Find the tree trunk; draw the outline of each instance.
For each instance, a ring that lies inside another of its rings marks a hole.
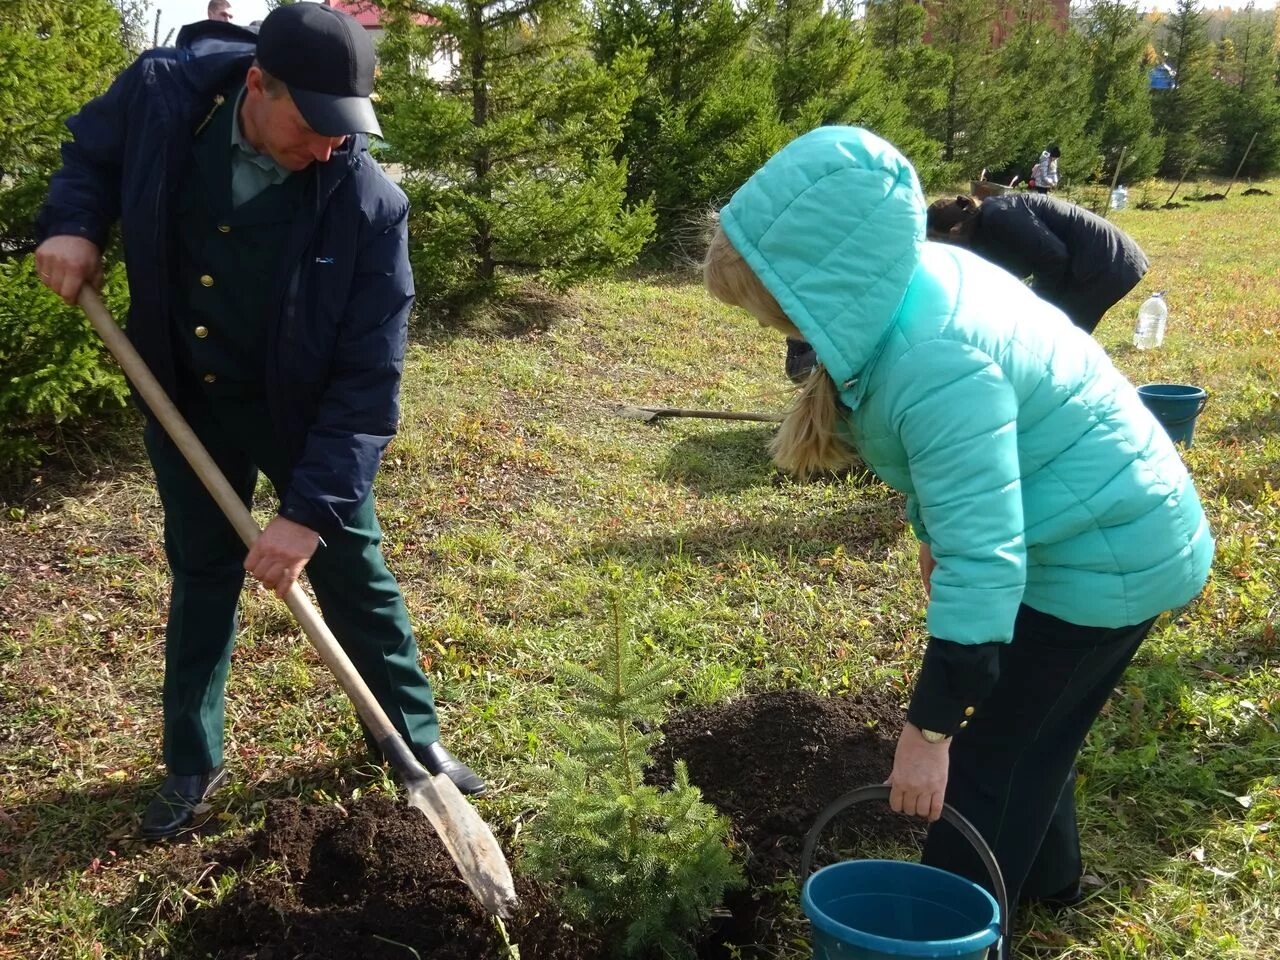
[[[467,5],[471,43],[469,58],[473,107],[473,126],[480,131],[488,124],[489,112],[487,69],[488,63],[482,3],[472,2]],[[492,280],[495,274],[491,225],[482,213],[475,219],[475,235],[473,240],[477,261],[476,270],[478,279],[487,282]],[[491,158],[488,146],[479,146],[473,155],[472,164],[475,192],[487,201],[491,193],[489,178],[491,167]]]

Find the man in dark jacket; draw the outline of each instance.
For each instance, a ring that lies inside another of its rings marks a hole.
[[[43,241],[36,254],[37,269],[48,287],[73,303],[83,283],[101,283],[103,249],[114,221],[119,220],[130,289],[128,335],[247,505],[260,469],[279,493],[280,507],[251,551],[246,550],[171,441],[148,415],[145,438],[165,513],[165,547],[174,579],[166,641],[164,756],[169,775],[143,816],[142,833],[153,838],[171,836],[190,825],[195,808],[223,783],[224,687],[237,626],[236,609],[246,570],[282,597],[304,567],[327,621],[388,715],[431,773],[445,772],[466,794],[483,792],[484,782],[442,748],[431,687],[423,673],[400,589],[383,561],[371,487],[384,449],[395,432],[413,282],[407,255],[407,199],[369,156],[365,134],[380,132],[370,101],[375,60],[370,39],[352,18],[317,3],[297,3],[270,13],[258,34],[218,21],[184,27],[176,48],[147,52],[67,123],[72,133],[40,219]]]
[[[1074,324],[1091,334],[1107,310],[1133,289],[1148,270],[1147,257],[1134,241],[1117,227],[1076,205],[1038,194],[1018,193],[981,200],[965,196],[936,201],[927,211],[928,238],[964,246],[1020,278],[1030,277],[1035,293],[1067,314]]]

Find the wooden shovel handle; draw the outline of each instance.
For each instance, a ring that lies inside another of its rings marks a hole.
[[[262,531],[202,444],[92,288],[85,284],[77,299],[93,326],[153,414],[179,449],[246,546],[251,547]],[[384,753],[391,762],[408,774],[422,775],[426,772],[414,761],[417,770],[404,770],[404,764],[413,758],[399,734],[299,584],[295,581],[284,599],[322,659],[333,672],[364,722],[380,745],[386,742]]]

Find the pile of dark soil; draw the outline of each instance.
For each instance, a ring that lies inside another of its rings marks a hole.
[[[1221,201],[1227,199],[1226,195],[1221,193],[1212,193],[1188,198],[1200,202]]]
[[[189,957],[216,957],[222,960],[406,960],[415,956],[437,960],[483,960],[508,956],[501,933],[463,883],[426,818],[418,811],[385,797],[369,797],[342,808],[303,806],[292,800],[270,802],[263,827],[248,838],[229,841],[205,851],[190,851],[203,862],[173,865],[185,875],[211,879],[230,869],[243,875],[222,903],[194,911],[188,922]],[[562,922],[541,891],[518,879],[521,909],[506,925],[509,940],[519,945],[521,960],[597,960],[605,955],[600,944]]]
[[[500,931],[465,887],[425,817],[400,802],[376,795],[346,805],[304,806],[294,800],[270,801],[262,829],[203,850],[190,848],[176,853],[168,871],[187,887],[207,893],[220,876],[234,870],[237,881],[222,902],[192,911],[173,943],[185,945],[176,956],[228,960],[408,960],[487,960],[510,956]],[[804,835],[825,805],[855,787],[882,782],[889,773],[903,713],[895,695],[883,693],[827,698],[799,690],[752,695],[717,707],[691,709],[670,719],[652,772],[655,782],[670,782],[675,759],[683,759],[705,798],[732,819],[735,838],[745,851],[749,888],[732,896],[698,952],[704,958],[727,956],[725,945],[765,944],[780,901],[767,888],[797,872]],[[609,946],[564,922],[542,890],[517,877],[522,908],[505,926],[522,960],[604,960]],[[838,819],[842,843],[852,836],[899,837],[920,832],[919,822],[896,816],[879,805],[851,809]]]
[[[706,957],[745,955],[724,946],[767,945],[778,900],[767,889],[778,880],[796,877],[805,835],[826,805],[854,788],[883,782],[891,771],[894,751],[905,713],[894,694],[865,692],[847,697],[822,697],[806,691],[792,690],[756,694],[721,705],[691,709],[669,719],[651,776],[657,783],[669,783],[675,760],[685,760],[691,781],[701,789],[704,798],[732,820],[735,839],[745,848],[748,890],[730,896],[725,903],[732,916],[712,929],[700,955]],[[879,804],[849,808],[829,828],[843,851],[857,847],[860,838],[897,839],[924,834],[921,822],[896,815]],[[833,861],[822,845],[814,867]]]
[[[1244,190],[1242,195],[1247,196],[1273,196],[1272,192],[1268,190],[1260,188],[1251,187],[1251,188]]]

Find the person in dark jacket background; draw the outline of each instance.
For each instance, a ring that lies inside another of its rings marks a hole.
[[[366,134],[380,132],[371,104],[375,56],[369,38],[353,19],[321,4],[299,3],[272,11],[257,34],[221,21],[185,26],[176,48],[146,52],[67,124],[72,134],[39,221],[43,239],[35,260],[44,284],[73,304],[84,282],[100,286],[107,234],[118,219],[130,288],[129,337],[247,505],[261,469],[281,498],[277,514],[248,553],[177,449],[148,414],[144,438],[165,512],[165,548],[174,580],[166,636],[164,757],[169,774],[143,815],[143,836],[168,837],[190,826],[195,808],[223,783],[224,692],[245,570],[282,597],[305,568],[326,620],[384,709],[429,771],[448,775],[465,794],[483,792],[484,782],[442,747],[431,686],[422,671],[402,593],[382,558],[372,487],[383,451],[397,429],[400,382],[414,289],[407,251],[407,199],[370,158]]]
[[[1133,240],[1120,229],[1080,207],[1042,194],[1007,194],[983,200],[963,195],[934,202],[927,210],[928,238],[964,246],[1018,277],[1029,278],[1036,295],[1064,311],[1075,325],[1092,334],[1107,310],[1134,288],[1148,270],[1148,258]]]

